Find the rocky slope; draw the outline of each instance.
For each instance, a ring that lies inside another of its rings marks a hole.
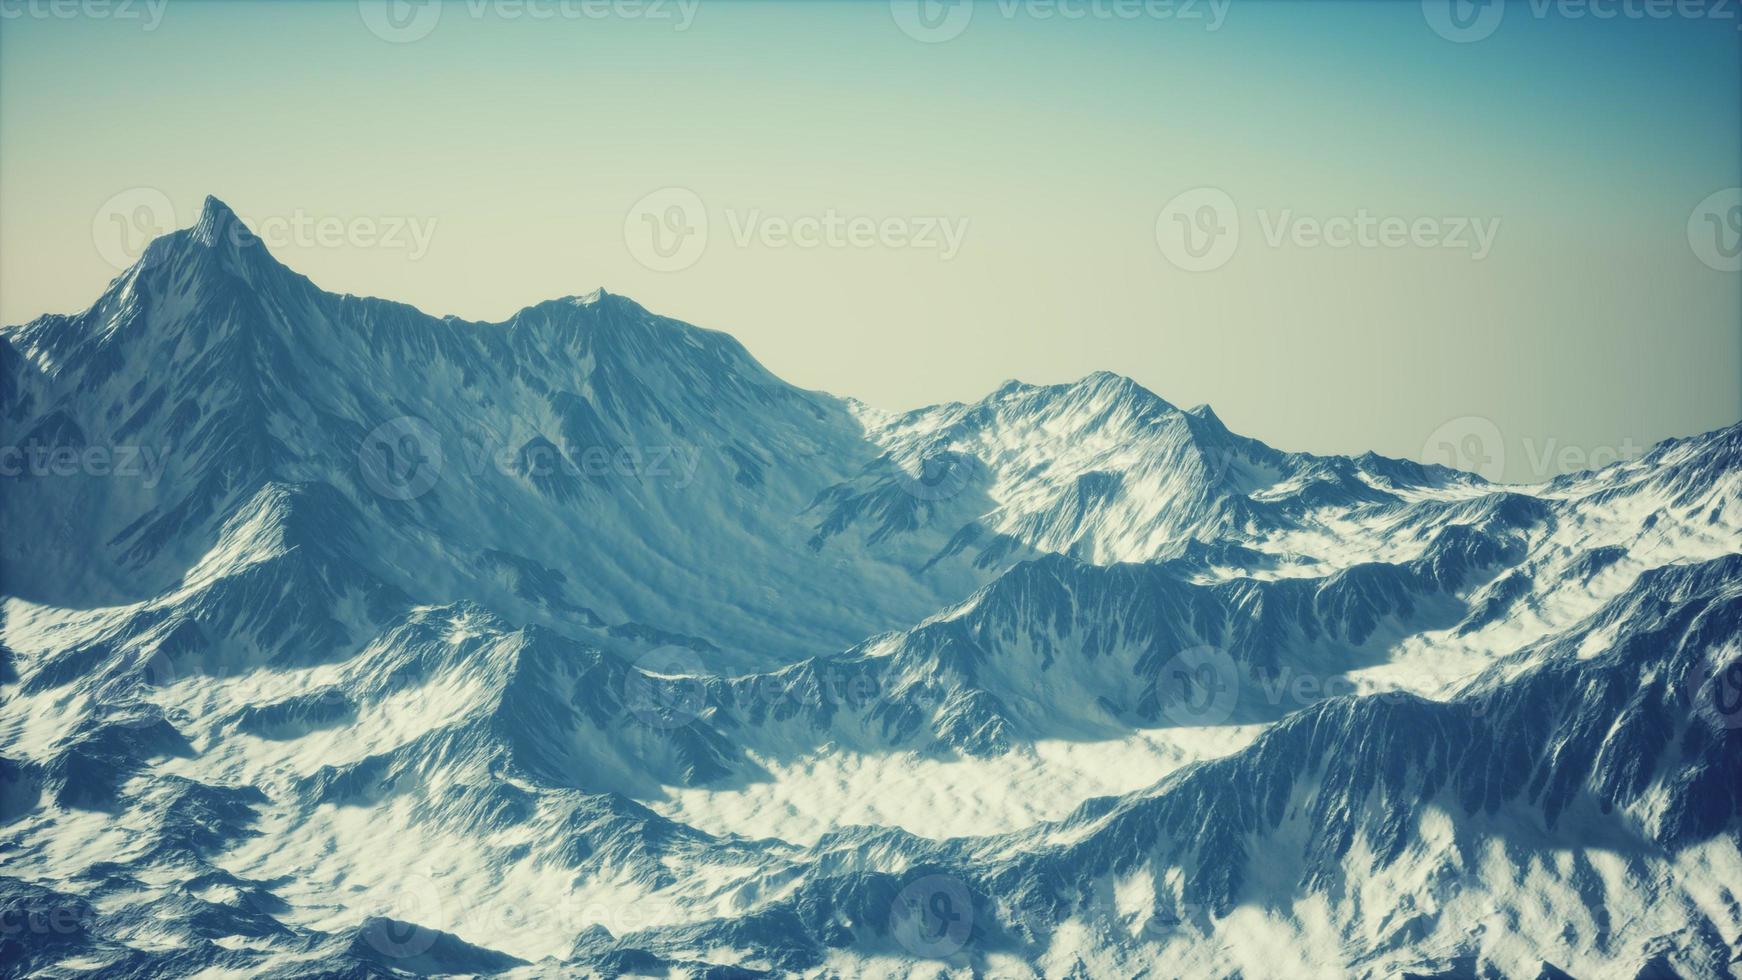
[[[664,318],[604,291],[529,307],[501,324],[435,318],[392,302],[329,294],[277,263],[222,204],[210,200],[195,227],[162,237],[82,315],[47,317],[0,333],[0,582],[0,943],[6,975],[83,971],[158,977],[212,969],[270,975],[677,973],[1164,975],[1724,975],[1742,944],[1741,654],[1742,426],[1662,444],[1640,459],[1526,488],[1408,461],[1286,453],[1229,432],[1207,407],[1184,410],[1111,373],[1056,387],[1009,383],[980,401],[893,414],[782,383],[730,338]]]

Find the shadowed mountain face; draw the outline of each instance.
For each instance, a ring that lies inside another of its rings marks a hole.
[[[501,324],[438,318],[386,301],[328,294],[276,262],[221,203],[210,200],[195,227],[163,237],[84,314],[46,317],[0,333],[0,880],[5,974],[82,968],[143,977],[226,971],[307,974],[823,972],[902,975],[921,969],[1017,975],[1537,975],[1723,974],[1742,947],[1742,619],[1742,426],[1662,444],[1640,459],[1529,488],[1406,461],[1289,454],[1229,432],[1206,406],[1184,411],[1113,373],[1050,387],[1010,382],[980,401],[891,414],[783,383],[729,337],[664,318],[605,291],[531,306]]]

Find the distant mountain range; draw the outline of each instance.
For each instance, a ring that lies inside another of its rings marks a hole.
[[[500,324],[431,317],[400,303],[328,293],[278,263],[223,204],[208,198],[196,226],[161,237],[89,309],[0,331],[0,954],[0,975],[614,975],[1718,977],[1742,967],[1742,425],[1658,445],[1642,458],[1532,486],[1496,486],[1461,471],[1395,459],[1283,453],[1107,372],[1055,387],[1010,382],[980,401],[895,414],[783,383],[730,337],[663,317],[605,291],[533,305]]]

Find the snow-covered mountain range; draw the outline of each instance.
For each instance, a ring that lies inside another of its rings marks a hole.
[[[1735,976],[1742,953],[1742,425],[1661,444],[1639,459],[1529,487],[1408,461],[1282,452],[1229,431],[1208,407],[1181,409],[1114,373],[1048,387],[1011,382],[979,401],[894,414],[783,383],[730,337],[664,318],[605,291],[535,305],[498,324],[432,317],[399,303],[327,293],[277,262],[224,205],[209,198],[195,227],[163,236],[83,314],[45,317],[0,334],[0,975],[373,975],[1620,976]]]

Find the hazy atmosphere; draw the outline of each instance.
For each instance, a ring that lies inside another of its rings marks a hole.
[[[1688,978],[1742,975],[1742,6],[1735,0],[879,0],[761,3],[726,0],[0,0],[0,977],[977,978]]]
[[[1418,3],[945,4],[853,3],[446,4],[137,2],[78,17],[8,0],[0,32],[0,321],[84,309],[153,232],[192,224],[205,194],[220,196],[290,265],[326,289],[380,295],[438,314],[497,321],[536,301],[606,287],[661,313],[731,333],[782,378],[893,409],[981,397],[1007,378],[1058,383],[1101,368],[1125,373],[1181,407],[1210,402],[1230,427],[1283,448],[1424,457],[1526,482],[1733,422],[1742,414],[1741,148],[1738,20],[1719,6],[1695,16],[1593,16],[1585,6],[1512,3],[1465,27]]]

